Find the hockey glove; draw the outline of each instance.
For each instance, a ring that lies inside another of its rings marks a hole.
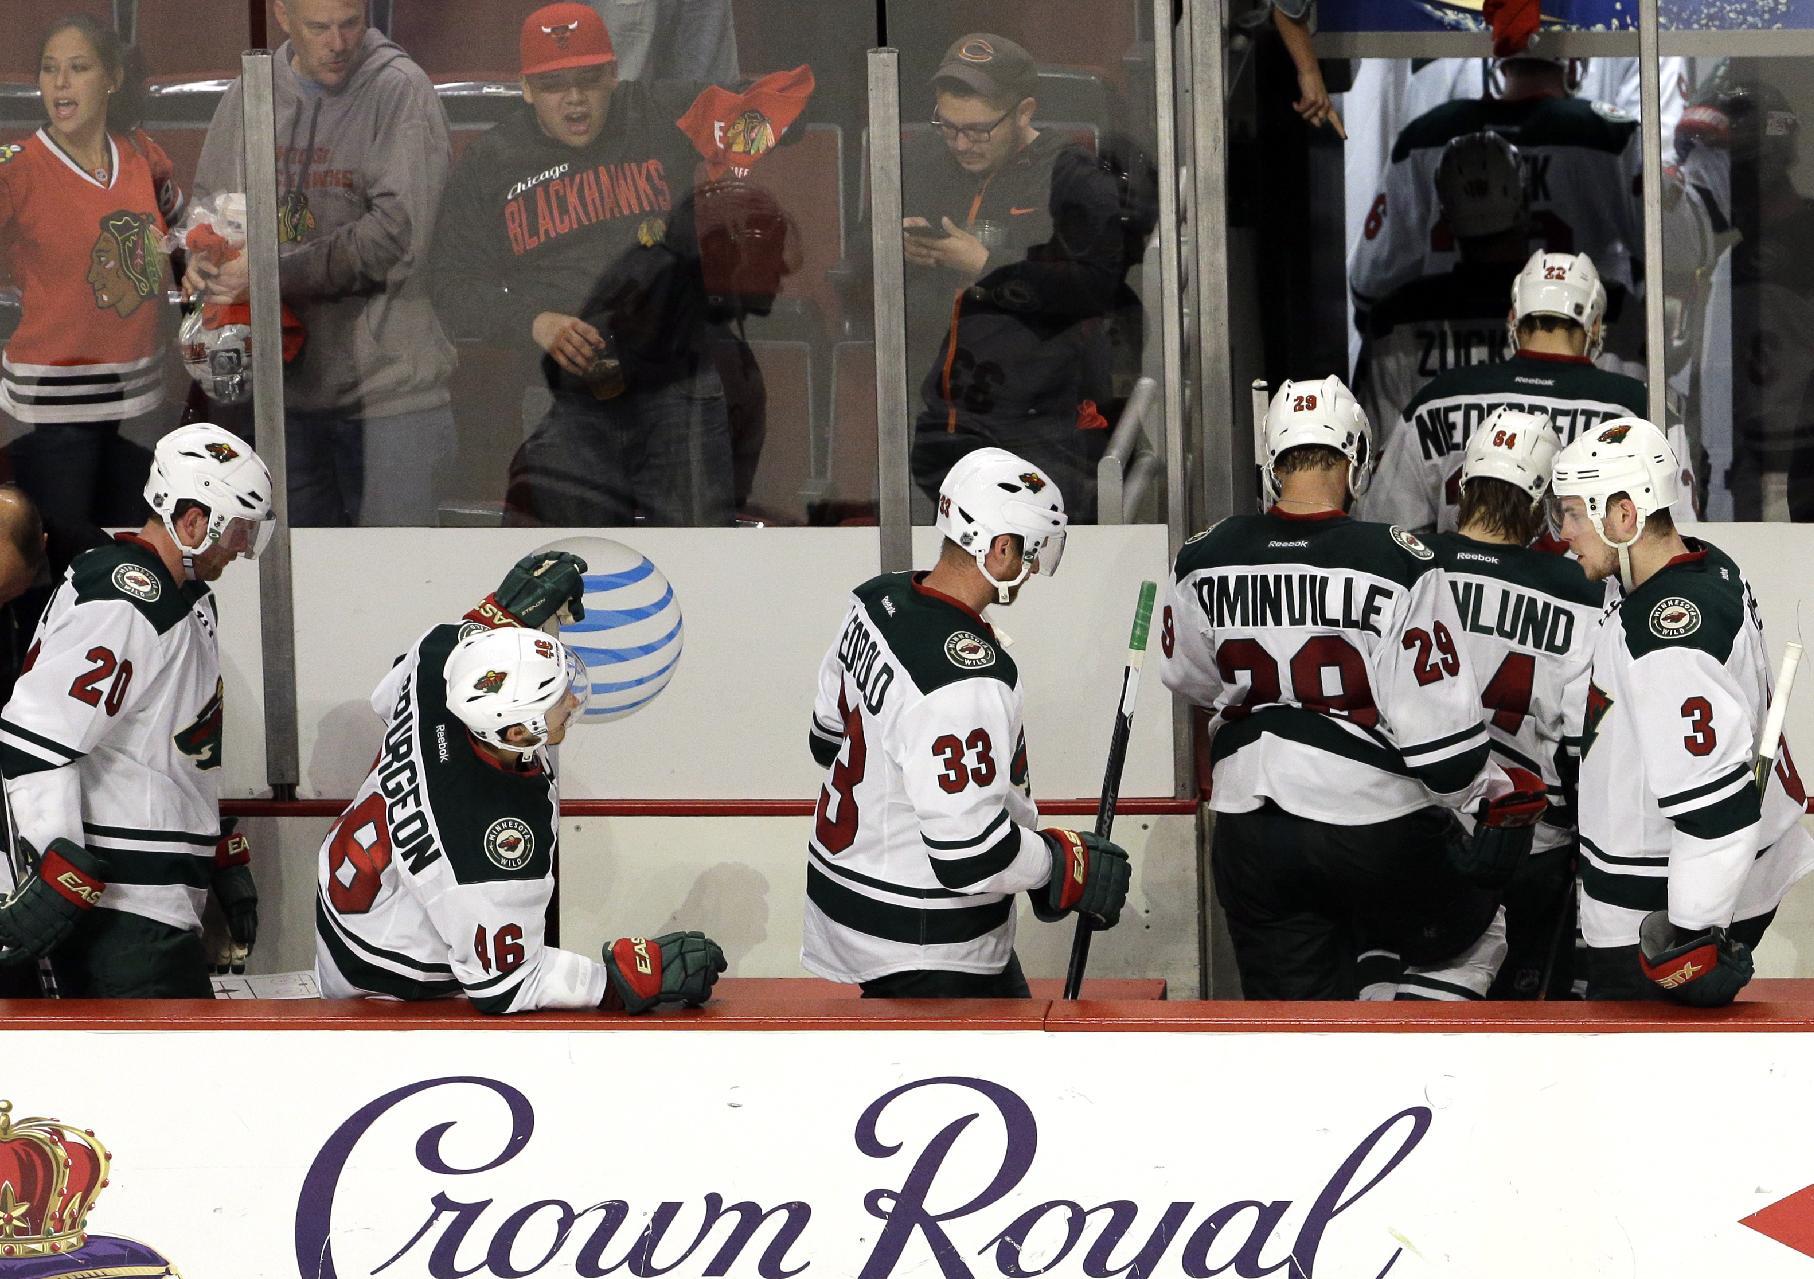
[[[1539,776],[1519,767],[1505,769],[1513,789],[1481,806],[1476,815],[1476,827],[1471,837],[1454,840],[1450,846],[1451,860],[1457,871],[1470,882],[1485,887],[1499,887],[1507,883],[1530,853],[1537,824],[1547,808],[1547,787]]]
[[[600,1007],[605,1010],[640,1014],[662,1003],[679,1003],[695,1007],[707,1001],[718,976],[729,966],[721,948],[699,931],[666,934],[650,939],[638,937],[620,938],[607,947],[602,958],[608,974],[607,990]]]
[[[36,872],[0,904],[0,965],[33,961],[50,953],[71,932],[79,918],[95,905],[104,890],[109,869],[105,856],[62,838],[54,839],[37,863]]]
[[[566,552],[537,552],[525,557],[516,563],[488,600],[525,628],[540,629],[552,619],[573,623],[583,618],[583,575],[587,567],[585,560]]]
[[[1732,1002],[1754,973],[1754,963],[1748,947],[1719,927],[1693,932],[1672,924],[1665,909],[1647,914],[1640,929],[1639,964],[1646,977],[1662,988],[1671,999],[1696,1007],[1722,1007]]]
[[[223,833],[216,847],[211,882],[213,892],[227,923],[228,939],[215,953],[216,971],[244,973],[246,959],[255,945],[258,925],[258,894],[250,867],[250,841],[234,829],[234,823],[230,818],[223,826]]]
[[[1058,827],[1039,831],[1052,853],[1052,872],[1041,903],[1039,889],[1033,892],[1035,908],[1040,918],[1049,923],[1073,911],[1088,917],[1095,929],[1111,929],[1117,922],[1128,892],[1131,870],[1126,852],[1117,845],[1090,832],[1079,832]]]

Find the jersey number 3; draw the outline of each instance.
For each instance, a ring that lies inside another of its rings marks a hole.
[[[839,709],[845,736],[844,754],[833,763],[827,783],[822,786],[815,813],[815,840],[829,854],[836,855],[848,849],[855,840],[858,827],[858,814],[854,791],[863,780],[866,770],[866,745],[860,708],[851,708],[842,689],[839,698]],[[834,797],[836,814],[833,818]]]

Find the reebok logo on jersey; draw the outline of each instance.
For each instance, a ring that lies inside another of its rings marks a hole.
[[[996,658],[994,649],[980,638],[969,632],[956,632],[947,639],[944,648],[945,654],[954,665],[966,670],[979,670],[994,665]]]
[[[1300,540],[1274,540],[1267,543],[1268,549],[1283,548],[1306,548],[1310,545],[1308,539]]]
[[[1691,634],[1699,628],[1702,619],[1700,610],[1693,603],[1682,597],[1668,597],[1658,603],[1649,614],[1649,626],[1653,634],[1660,638],[1671,639]]]
[[[161,585],[154,575],[142,567],[132,564],[120,564],[113,572],[110,579],[114,587],[123,593],[147,603],[156,602],[161,596]]]
[[[1454,558],[1458,560],[1473,561],[1497,565],[1500,561],[1497,556],[1467,552],[1456,552]]]
[[[483,846],[487,858],[501,869],[512,871],[519,869],[528,862],[534,850],[534,836],[529,826],[519,819],[506,817],[493,822],[487,829],[483,838]]]

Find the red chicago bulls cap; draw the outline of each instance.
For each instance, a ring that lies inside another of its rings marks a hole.
[[[615,62],[616,58],[605,24],[595,9],[585,3],[558,3],[539,8],[524,21],[520,38],[521,74],[528,75]]]
[[[1012,98],[1016,101],[1037,95],[1038,77],[1036,64],[1026,49],[1011,40],[989,33],[972,33],[961,37],[949,47],[933,78],[935,86],[941,80],[955,81],[975,92],[993,98]]]

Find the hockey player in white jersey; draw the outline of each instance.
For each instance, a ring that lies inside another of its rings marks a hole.
[[[1423,533],[1455,530],[1464,449],[1474,430],[1496,409],[1509,408],[1546,415],[1565,444],[1606,421],[1643,412],[1647,394],[1643,382],[1595,367],[1601,345],[1606,296],[1593,260],[1585,254],[1533,253],[1513,282],[1506,328],[1512,357],[1500,363],[1456,368],[1430,381],[1404,407],[1401,420],[1381,451],[1378,476],[1356,509],[1360,518],[1398,524]],[[1689,485],[1675,514],[1682,523],[1694,519],[1687,495]],[[1672,434],[1685,447],[1679,426]]]
[[[1348,267],[1357,312],[1363,314],[1398,287],[1418,277],[1446,270],[1454,262],[1455,240],[1437,215],[1433,181],[1444,147],[1454,138],[1488,129],[1515,144],[1525,165],[1535,244],[1547,250],[1591,254],[1615,289],[1630,294],[1643,250],[1643,221],[1640,195],[1642,142],[1636,119],[1613,106],[1572,96],[1566,59],[1522,56],[1500,61],[1503,96],[1462,99],[1441,104],[1411,122],[1399,134]]]
[[[1700,1006],[1729,1003],[1753,972],[1753,951],[1788,889],[1814,866],[1814,842],[1800,824],[1807,797],[1786,744],[1759,789],[1753,761],[1769,699],[1770,667],[1760,616],[1749,585],[1737,565],[1713,544],[1680,534],[1667,512],[1678,487],[1679,464],[1663,434],[1647,420],[1617,420],[1566,448],[1555,460],[1553,488],[1563,505],[1563,533],[1590,579],[1616,578],[1624,594],[1597,634],[1584,719],[1579,808],[1582,859],[1581,928],[1586,942],[1589,999],[1672,998]]]
[[[201,915],[211,888],[225,910],[233,941],[243,954],[256,940],[257,898],[244,837],[222,838],[219,805],[223,707],[215,602],[208,588],[236,557],[253,558],[272,529],[271,480],[264,464],[244,441],[215,425],[197,424],[176,429],[159,441],[144,494],[153,514],[141,530],[78,556],[42,616],[12,696],[0,714],[0,762],[18,833],[36,849],[78,845],[108,862],[107,888],[51,957],[60,993],[67,996],[210,997],[209,962],[201,937]]]
[[[1504,957],[1504,924],[1495,893],[1464,876],[1475,861],[1523,856],[1544,803],[1541,780],[1494,764],[1455,601],[1432,549],[1404,529],[1350,520],[1345,509],[1368,480],[1371,440],[1366,418],[1339,378],[1284,383],[1265,418],[1265,473],[1275,502],[1265,514],[1231,516],[1185,544],[1178,556],[1160,619],[1161,674],[1167,687],[1210,712],[1215,827],[1212,867],[1248,999],[1354,998],[1358,993],[1354,959],[1365,944],[1395,949],[1411,964],[1402,997],[1458,999],[1484,997]],[[1473,840],[1460,830],[1457,812],[1478,812],[1485,819]]]
[[[814,759],[828,768],[809,845],[801,963],[820,977],[859,984],[869,997],[1025,997],[1029,991],[1015,950],[1015,893],[1027,889],[1038,917],[1051,922],[1075,910],[1105,929],[1116,923],[1129,886],[1128,858],[1119,847],[1088,832],[1041,828],[1030,794],[1021,684],[1016,665],[981,612],[991,604],[1009,605],[1032,573],[1053,574],[1062,556],[1067,520],[1058,486],[1037,467],[1002,449],[971,452],[954,465],[940,486],[937,527],[944,538],[936,567],[927,572],[884,574],[859,586],[820,671],[809,736]]]
[[[1529,547],[1548,524],[1551,463],[1561,444],[1543,416],[1501,408],[1469,438],[1463,467],[1459,531],[1430,539],[1454,595],[1463,643],[1477,679],[1493,756],[1504,768],[1522,768],[1542,777],[1550,801],[1527,858],[1482,872],[1504,884],[1508,956],[1491,998],[1565,997],[1571,990],[1572,931],[1567,926],[1574,876],[1574,790],[1591,652],[1606,593],[1565,557]]]
[[[1452,139],[1442,150],[1434,180],[1442,221],[1453,236],[1460,256],[1450,269],[1416,278],[1395,289],[1369,311],[1353,390],[1385,446],[1406,405],[1432,378],[1452,368],[1500,362],[1508,356],[1504,339],[1506,302],[1513,280],[1528,257],[1531,221],[1522,163],[1515,147],[1499,134],[1484,130]]]
[[[562,608],[579,613],[581,560],[551,553],[521,562],[504,585],[460,623],[434,626],[401,658],[373,693],[372,707],[387,722],[383,744],[371,773],[324,841],[318,856],[316,975],[324,998],[372,997],[411,1001],[464,995],[482,1012],[498,1014],[547,1009],[599,1009],[639,1013],[664,1003],[703,1004],[726,963],[720,948],[697,932],[621,938],[605,948],[602,962],[545,943],[559,828],[559,785],[550,748],[560,744],[590,685],[584,666],[557,638],[536,628],[557,618]]]

